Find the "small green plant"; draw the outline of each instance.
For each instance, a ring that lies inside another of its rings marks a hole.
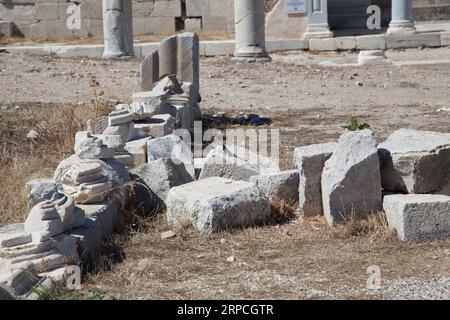
[[[86,300],[104,300],[105,298],[105,294],[97,292],[93,292],[89,293],[86,297]]]
[[[343,126],[343,128],[348,130],[351,131],[356,131],[360,130],[369,129],[370,127],[371,126],[367,123],[359,123],[358,119],[356,117],[352,117],[350,121],[347,125]]]
[[[41,300],[57,300],[58,296],[56,290],[55,290],[52,288],[48,288],[45,286],[41,284],[39,284],[31,289],[32,292],[38,295]]]

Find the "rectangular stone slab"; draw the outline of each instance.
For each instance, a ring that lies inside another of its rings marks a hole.
[[[243,181],[235,181],[218,177],[212,177],[179,186],[171,189],[166,201],[168,222],[173,225],[178,225],[189,222],[201,232],[207,234],[230,228],[251,226],[266,223],[270,217],[271,212],[269,200],[260,190],[255,184]]]
[[[323,168],[326,162],[331,156],[336,146],[335,142],[330,143],[317,144],[300,147],[295,149],[293,162],[300,174],[299,191],[299,206],[305,216],[311,216],[323,214],[321,186],[321,179]]]
[[[399,236],[402,241],[412,240],[419,241],[432,240],[450,237],[450,197],[441,195],[410,194],[408,195],[389,195],[384,198],[383,206],[388,220],[389,227],[396,230]]]
[[[388,191],[407,193],[427,193],[436,192],[445,187],[448,182],[450,175],[450,134],[444,133],[406,129],[400,129],[391,134],[384,142],[378,145],[378,152],[380,159],[380,164],[382,183],[383,188]]]

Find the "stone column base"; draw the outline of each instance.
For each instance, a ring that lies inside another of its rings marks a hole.
[[[304,36],[305,40],[308,40],[312,38],[332,38],[334,35],[334,33],[328,29],[326,28],[308,28],[308,29]]]
[[[413,22],[391,22],[387,31],[387,35],[397,35],[414,34],[416,31],[416,29]]]
[[[266,51],[263,49],[255,47],[247,47],[249,48],[244,48],[236,50],[234,53],[234,59],[232,60],[239,61],[249,61],[247,62],[259,61],[263,62],[266,61],[270,61],[272,60]]]

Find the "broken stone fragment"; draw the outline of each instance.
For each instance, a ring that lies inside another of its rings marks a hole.
[[[148,157],[148,161],[151,161],[161,159],[171,159],[174,164],[184,164],[186,169],[193,178],[195,173],[192,153],[188,145],[178,136],[174,134],[170,134],[161,138],[153,139],[148,141],[147,147]]]
[[[26,264],[21,268],[17,270],[7,279],[5,283],[5,287],[8,288],[8,292],[16,297],[23,296],[30,292],[35,285],[42,279],[38,276],[37,272],[34,267],[34,266],[31,262]]]
[[[111,191],[112,187],[112,182],[103,173],[102,166],[97,163],[81,163],[72,166],[69,170],[67,170],[62,179],[62,187],[65,192],[74,199],[75,203],[81,204],[85,204],[101,202]]]
[[[171,159],[163,159],[153,160],[144,166],[132,172],[134,173],[142,178],[154,193],[163,201],[165,201],[171,188],[185,184],[194,181],[193,177],[186,170],[183,164],[175,165]]]
[[[102,243],[102,241],[112,233],[116,222],[119,209],[117,200],[113,198],[109,198],[102,202],[95,204],[83,205],[79,205],[79,208],[84,211],[86,218],[85,224],[71,231],[71,237],[78,238],[80,257],[88,257],[96,251]]]
[[[167,207],[167,217],[169,224],[178,225],[190,222],[196,228],[203,233],[208,234],[231,228],[247,227],[267,223],[271,214],[270,203],[268,199],[255,184],[244,181],[234,181],[218,177],[215,177],[193,182],[172,188],[169,193],[166,203]]]
[[[408,195],[390,195],[385,197],[383,204],[386,214],[388,222],[390,228],[396,230],[401,240],[406,241],[410,240],[419,241],[433,240],[445,238],[450,238],[450,197],[441,195],[410,194]]]
[[[336,143],[331,143],[317,144],[300,147],[294,150],[294,165],[298,170],[300,174],[299,191],[299,205],[304,216],[322,215],[323,213],[321,182],[322,173],[325,163],[331,156],[336,146]]]
[[[128,198],[128,188],[127,186],[130,181],[129,171],[120,163],[113,159],[102,160],[94,159],[80,159],[74,155],[62,161],[61,161],[54,173],[54,180],[59,189],[63,189],[63,179],[69,170],[70,172],[73,166],[86,165],[92,165],[94,172],[97,170],[96,167],[101,166],[101,175],[107,178],[108,181],[111,181],[112,185],[108,192],[109,195],[119,200],[122,208],[124,207]],[[73,176],[78,175],[71,172],[69,181],[71,181]],[[86,180],[90,180],[89,174],[85,176]],[[74,188],[70,183],[72,190],[76,190],[76,184]]]
[[[27,195],[28,207],[30,209],[40,202],[47,200],[51,200],[58,191],[57,185],[55,183],[52,179],[37,179],[26,182],[25,191]]]
[[[57,210],[52,202],[48,201],[45,201],[38,204],[32,208],[25,222],[24,227],[25,233],[31,234],[33,243],[37,243],[45,241],[49,239],[53,236],[60,234],[64,231],[62,222]]]
[[[104,130],[103,135],[118,135],[122,136],[124,142],[128,141],[130,135],[133,135],[133,127],[132,122],[133,116],[131,112],[127,109],[125,110],[116,110],[110,113],[108,117],[108,127]]]
[[[111,126],[116,126],[128,123],[132,121],[132,114],[127,110],[118,110],[111,112],[108,117],[108,125]]]
[[[298,193],[299,185],[299,172],[296,170],[292,170],[288,171],[281,171],[283,172],[254,176],[250,177],[250,182],[255,183],[268,198],[275,201],[284,201],[289,204],[293,204],[298,202],[299,192]]]
[[[158,82],[157,82],[152,91],[156,93],[164,93],[168,95],[172,95],[181,94],[183,93],[182,86],[176,74],[170,74],[162,79]]]
[[[142,122],[138,122],[134,123],[135,127],[139,130],[142,130],[152,137],[155,138],[160,138],[170,134],[175,130],[175,118],[168,114],[160,114],[153,116],[148,120]]]
[[[81,159],[109,159],[114,157],[114,150],[105,145],[101,139],[97,137],[86,131],[84,132],[78,132],[75,137],[75,143],[74,150],[76,155]]]
[[[53,198],[52,201],[61,219],[63,226],[63,230],[67,231],[80,226],[84,224],[85,216],[83,212],[77,208],[76,208],[74,200],[69,196],[58,191],[58,195]]]
[[[381,171],[382,185],[385,190],[406,193],[425,193],[438,192],[445,187],[449,183],[450,173],[450,134],[444,133],[406,129],[401,129],[396,131],[378,146],[379,152]]]
[[[387,59],[384,50],[361,50],[358,56],[358,64],[361,65],[383,65],[392,63]]]
[[[205,160],[199,179],[203,179],[211,177],[221,177],[236,180],[240,180],[249,181],[250,177],[256,175],[264,175],[268,174],[279,173],[280,171],[278,164],[270,158],[258,154],[248,149],[237,146],[235,148],[228,146],[218,146],[209,152]]]
[[[0,228],[0,248],[6,248],[18,246],[29,243],[33,240],[30,234],[25,233],[23,224],[11,224],[13,225],[8,225],[4,227]]]
[[[167,95],[163,92],[149,91],[143,92],[138,92],[133,95],[133,101],[131,105],[130,104],[130,109],[133,115],[133,120],[143,120],[150,119],[153,115],[158,114],[160,110],[164,109],[164,105],[166,104]]]
[[[146,137],[146,138],[137,139],[129,141],[126,143],[125,148],[126,151],[133,156],[133,161],[131,165],[127,165],[128,168],[134,168],[139,167],[146,164],[147,162],[147,144],[150,139],[151,138]]]
[[[186,101],[171,101],[170,100],[169,105],[174,108],[175,112],[175,127],[178,129],[186,129],[188,130],[194,127],[194,118],[195,120],[191,107],[186,98]]]
[[[325,162],[325,166],[322,175],[322,195],[325,217],[330,225],[345,223],[352,219],[360,219],[364,218],[369,214],[379,212],[382,207],[382,202],[380,168],[376,145],[376,141],[371,130],[360,130],[362,131],[348,132],[344,133],[340,138],[331,158]]]
[[[137,213],[147,216],[152,215],[165,209],[166,208],[165,204],[161,198],[153,192],[151,188],[147,184],[141,175],[132,173],[137,171],[133,170],[130,174],[132,180],[132,184],[130,189],[132,196],[131,198],[133,210]]]
[[[177,74],[177,60],[178,56],[177,47],[177,42],[178,40],[176,35],[174,35],[164,39],[160,42],[159,51],[159,77],[160,79],[172,74]]]
[[[142,91],[148,91],[152,90],[154,83],[158,81],[159,77],[159,54],[158,50],[154,50],[146,57],[144,59],[140,65],[140,83]]]

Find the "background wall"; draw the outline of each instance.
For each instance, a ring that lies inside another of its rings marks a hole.
[[[14,35],[32,38],[102,37],[102,23],[101,0],[0,0],[0,25],[10,21],[14,22],[13,27]],[[226,33],[232,35],[234,31],[234,0],[133,0],[134,35],[155,34],[167,35],[183,30],[210,33]],[[268,14],[268,23],[267,28],[268,38],[296,38],[302,35],[306,26],[306,16],[289,17],[283,14],[282,6],[278,6],[278,13],[275,13],[277,2],[282,0],[266,0],[266,11],[273,11],[271,18]],[[445,19],[450,20],[450,0],[414,0],[414,15],[416,20],[434,20]],[[68,17],[67,8],[75,3],[80,4],[81,16],[81,30],[71,30],[67,28],[66,23]],[[292,28],[292,24],[299,26],[296,30]]]

